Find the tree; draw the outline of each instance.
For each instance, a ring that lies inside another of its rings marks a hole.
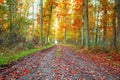
[[[86,33],[86,46],[89,47],[89,28],[88,15],[88,0],[85,0],[85,21]]]
[[[117,19],[118,17],[118,40],[120,44],[120,0],[116,0],[117,13],[118,14]]]
[[[43,23],[43,9],[42,11],[43,5],[43,0],[40,0],[40,44],[43,44],[43,35],[42,31]]]
[[[95,0],[95,13],[96,17],[95,26],[96,26],[95,29],[96,30],[95,35],[95,43],[96,47],[98,43],[98,33],[99,29],[98,31],[99,27],[99,15],[100,17],[99,5],[96,4],[97,0]]]
[[[108,19],[107,16],[108,11],[107,10],[108,1],[106,0],[102,1],[101,0],[103,7],[103,48],[105,46],[106,42],[107,29],[107,20],[105,19]],[[104,2],[104,3],[103,4],[103,2]]]
[[[52,1],[49,8],[50,12],[49,13],[49,22],[47,32],[47,38],[46,43],[48,43],[49,39],[48,41],[50,33],[51,20],[52,16],[53,3],[53,1]]]
[[[117,39],[116,32],[117,34],[116,29],[116,6],[114,6],[113,11],[113,23],[112,24],[113,28],[112,26],[113,34],[113,41],[112,39],[113,42],[112,44],[113,46],[115,50],[117,46],[116,43],[116,37]],[[116,5],[116,0],[115,3]]]
[[[83,9],[82,13],[83,11],[82,16],[82,24],[81,37],[81,46],[83,47],[85,42],[84,39],[85,41],[85,37],[84,28],[85,28],[84,23],[85,25],[84,13],[85,12],[84,7],[83,8]],[[83,1],[83,6],[84,6],[85,3]]]
[[[66,43],[66,31],[67,33],[66,28],[65,25],[66,27],[66,22],[65,22],[64,23],[64,43]],[[64,0],[64,12],[66,10],[67,4],[66,0]],[[66,21],[66,15],[65,13],[64,20],[64,21]]]

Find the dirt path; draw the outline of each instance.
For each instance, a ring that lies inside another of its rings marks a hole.
[[[81,58],[85,56],[80,57],[74,54],[74,52],[67,47],[61,46],[54,46],[54,47],[44,51],[36,53],[30,56],[23,59],[23,60],[9,68],[6,69],[0,72],[0,80],[120,80],[120,74],[113,75],[115,74],[112,73],[112,69],[108,67],[109,68],[105,68],[101,66],[96,66],[94,62],[83,60],[83,58]]]

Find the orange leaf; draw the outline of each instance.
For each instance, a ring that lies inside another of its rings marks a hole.
[[[5,0],[0,0],[0,3],[3,3],[4,1]]]

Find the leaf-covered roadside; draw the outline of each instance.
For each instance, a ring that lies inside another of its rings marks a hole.
[[[18,80],[119,80],[120,78],[120,67],[110,66],[107,64],[102,64],[108,62],[95,62],[96,59],[98,61],[97,58],[99,59],[101,56],[99,57],[93,56],[93,57],[83,53],[79,53],[78,55],[68,47],[62,46],[63,45],[58,46],[58,45],[49,49],[39,52],[36,53],[27,57],[10,67],[5,69],[0,72],[0,79],[3,80],[13,80],[11,79]],[[94,57],[94,60],[93,58]]]
[[[38,47],[30,49],[25,50],[21,50],[16,53],[13,52],[12,54],[10,53],[3,53],[5,54],[1,53],[0,54],[0,65],[3,65],[8,64],[15,61],[19,60],[19,59],[27,56],[34,53],[35,52],[49,48],[55,45],[52,44],[47,45],[42,47]]]
[[[116,50],[112,50],[102,49],[102,50],[98,48],[99,49],[95,48],[89,48],[89,49],[84,47],[80,47],[70,44],[65,44],[67,45],[62,44],[62,46],[64,46],[68,47],[74,51],[75,51],[78,56],[84,56],[86,60],[92,60],[94,62],[99,63],[97,64],[101,63],[102,63],[102,64],[107,66],[108,65],[109,66],[120,67],[120,55]]]
[[[116,51],[112,51],[108,53],[103,52],[99,50],[94,49],[90,49],[90,50],[86,48],[81,48],[83,49],[76,49],[76,51],[77,55],[81,56],[85,56],[86,58],[84,59],[89,60],[90,60],[94,62],[99,65],[99,63],[103,64],[105,66],[116,67],[120,67],[120,56]]]

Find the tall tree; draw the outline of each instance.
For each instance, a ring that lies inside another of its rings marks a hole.
[[[107,8],[107,4],[108,4],[107,0],[105,0],[104,4],[102,1],[103,5],[103,9],[104,7],[103,14],[103,46],[105,46],[106,42],[107,29],[107,20],[105,19],[109,19],[107,17],[107,11],[108,13]]]
[[[114,44],[112,44],[115,50],[117,46],[116,43],[116,37],[117,39],[116,32],[116,7],[114,5],[113,12],[113,23],[112,24],[113,28],[112,26],[113,32],[113,41],[112,39],[113,43]],[[115,2],[116,4],[116,1]]]
[[[85,41],[84,43],[85,38],[84,31],[84,26],[85,22],[84,22],[85,20],[84,17],[85,19],[84,14],[85,11],[83,6],[83,9],[81,10],[83,10],[82,13],[83,11],[82,18],[82,24],[81,37],[81,45],[83,48]],[[83,5],[84,7],[85,4],[83,1]]]
[[[50,30],[51,22],[52,14],[53,4],[50,4],[50,10],[49,8],[50,12],[49,17],[49,22],[47,32],[47,44],[49,41]]]
[[[32,8],[33,12],[33,20],[32,33],[32,40],[34,36],[34,32],[35,22],[35,9],[34,11],[35,7],[35,4],[34,6],[35,0],[32,7],[33,9]]]
[[[12,31],[12,24],[13,26],[12,19],[12,1],[10,0],[6,0],[9,2],[7,2],[9,5],[9,14],[10,26],[10,31]]]
[[[67,22],[64,22],[64,26],[65,26],[64,31],[64,43],[66,43],[66,31],[67,33],[66,28],[66,23]],[[65,4],[64,5],[64,12],[66,9],[67,5],[66,0],[64,0]],[[65,19],[63,20],[66,21],[66,13],[64,17],[64,18]]]
[[[118,16],[117,15],[118,21],[118,40],[120,44],[120,0],[116,0],[116,4]]]
[[[14,23],[16,20],[16,15],[17,7],[16,9],[17,5],[17,1],[15,0],[14,1]]]
[[[42,31],[43,23],[43,18],[42,20],[43,16],[43,8],[42,10],[43,6],[43,0],[40,0],[40,44],[44,43],[43,42],[43,35]]]
[[[89,28],[88,15],[88,0],[85,0],[85,21],[86,33],[86,46],[89,47]]]
[[[96,29],[95,38],[95,45],[97,46],[98,41],[98,37],[99,25],[99,15],[100,17],[99,5],[97,5],[99,6],[95,5],[96,9],[95,13],[96,11],[96,20],[98,21],[95,21],[96,25]],[[95,4],[97,4],[96,2]]]

